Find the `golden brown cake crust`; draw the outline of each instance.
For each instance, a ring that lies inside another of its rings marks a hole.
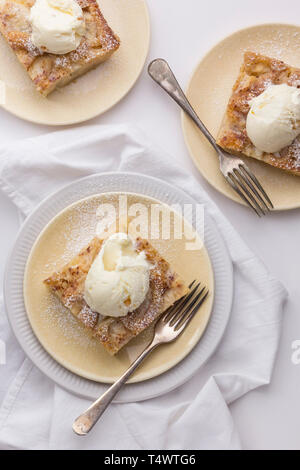
[[[39,92],[45,96],[52,92],[56,87],[65,85],[75,78],[109,58],[119,47],[120,41],[109,26],[103,16],[96,0],[76,0],[82,8],[86,27],[86,33],[77,49],[67,54],[57,55],[44,52],[35,47],[31,40],[31,26],[28,18],[30,9],[36,0],[0,0],[0,31],[12,48],[17,56],[20,63],[24,66]]]
[[[65,266],[60,271],[55,273],[50,277],[44,281],[45,283],[60,300],[64,306],[70,310],[74,316],[78,318],[85,326],[93,329],[97,324],[99,315],[92,311],[87,305],[83,298],[85,280],[88,272],[93,262],[100,250],[102,245],[102,241],[95,237],[85,249],[84,249]]]
[[[262,161],[277,168],[291,173],[300,176],[300,142],[297,138],[292,145],[284,149],[277,155],[260,152],[254,147],[247,134],[246,127],[247,116],[250,109],[250,101],[264,92],[266,88],[272,84],[284,84],[300,88],[300,69],[292,67],[279,60],[271,58],[252,52],[246,52],[244,58],[244,62],[242,66],[237,80],[234,86],[217,140],[217,143],[228,152],[238,155],[245,155]]]
[[[150,287],[147,297],[141,306],[135,311],[122,318],[104,318],[98,323],[99,315],[91,310],[86,303],[83,297],[86,276],[94,260],[100,251],[103,241],[95,237],[88,246],[59,271],[44,281],[51,290],[70,311],[87,327],[93,330],[95,336],[103,345],[110,354],[115,354],[133,338],[151,325],[156,318],[167,308],[189,291],[185,285],[171,269],[168,262],[163,259],[157,251],[148,241],[137,238],[136,243],[136,251],[145,251],[148,261],[154,266],[150,271]]]

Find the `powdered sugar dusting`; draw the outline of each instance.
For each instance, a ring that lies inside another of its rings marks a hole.
[[[1,68],[0,72],[1,80],[3,80],[6,85],[6,87],[13,88],[21,92],[25,91],[33,95],[35,91],[31,80],[18,60],[14,53],[1,35],[0,36],[0,56],[5,58],[5,67]]]
[[[282,157],[284,157],[284,160],[286,169],[295,171],[296,170],[300,170],[300,143],[299,136],[290,146],[284,149],[279,153],[278,157],[277,156],[274,158]]]
[[[108,193],[104,195],[92,197],[79,202],[64,212],[57,220],[57,229],[55,232],[56,244],[64,248],[60,250],[59,259],[57,253],[49,251],[47,255],[47,262],[40,273],[46,278],[54,272],[60,269],[84,248],[85,248],[96,235],[97,231],[97,225],[101,219],[97,214],[97,210],[100,204],[110,204],[115,207],[117,219],[119,214],[118,199],[120,193]],[[162,255],[171,263],[177,258],[177,249],[176,244],[167,244],[160,240],[160,230],[158,226],[149,224],[149,229],[148,238],[157,248]],[[127,197],[128,207],[136,201],[136,196],[128,194]]]
[[[59,331],[60,337],[65,347],[66,346],[76,345],[84,349],[96,346],[95,342],[92,339],[85,327],[81,325],[79,321],[73,316],[69,310],[62,305],[58,298],[49,293],[49,297],[45,298],[44,307],[41,311],[40,321],[41,321],[45,330],[49,329],[51,331],[54,327]]]
[[[300,142],[299,138],[295,140],[293,144],[293,155],[295,159],[295,168],[300,169]]]
[[[295,60],[295,52],[300,46],[300,30],[295,32],[295,28],[287,26],[283,32],[281,25],[277,29],[276,26],[272,27],[272,34],[266,34],[269,26],[263,27],[255,31],[255,33],[249,32],[247,36],[243,37],[241,41],[235,41],[234,44],[237,56],[238,53],[243,54],[247,51],[257,52],[266,55],[285,61],[291,60],[291,56],[292,54]],[[228,53],[225,42],[224,52],[219,53],[218,57],[221,61]],[[300,66],[300,64],[289,64],[291,65]]]

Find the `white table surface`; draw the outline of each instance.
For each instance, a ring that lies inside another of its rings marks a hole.
[[[247,209],[221,196],[202,179],[193,165],[185,146],[181,130],[180,112],[167,96],[150,80],[144,70],[143,75],[128,96],[112,110],[90,122],[94,124],[107,124],[125,122],[135,122],[184,167],[194,174],[255,253],[263,260],[271,272],[286,285],[290,295],[286,309],[281,342],[274,374],[271,385],[250,393],[231,407],[245,449],[300,449],[300,435],[299,431],[300,413],[299,397],[300,377],[300,367],[291,363],[292,341],[300,339],[300,287],[299,283],[300,247],[299,243],[300,227],[300,209],[283,213],[276,213],[260,221]],[[149,58],[164,57],[169,61],[182,85],[186,86],[190,75],[199,60],[208,49],[225,36],[238,29],[260,23],[273,22],[300,23],[300,0],[255,0],[248,1],[232,0],[148,0],[152,26],[152,37]],[[54,131],[54,128],[36,125],[24,122],[0,109],[0,125],[1,143]],[[0,192],[0,211],[2,218],[0,237],[0,266],[4,265],[8,251],[12,245],[18,226],[18,216],[13,206]],[[3,269],[0,270],[0,283],[3,277]]]

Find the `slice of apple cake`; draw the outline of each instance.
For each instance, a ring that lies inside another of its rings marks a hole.
[[[256,99],[274,85],[286,85],[294,88],[295,93],[300,87],[300,69],[292,67],[277,59],[267,57],[257,53],[251,52],[247,52],[244,57],[244,61],[232,92],[220,130],[217,140],[218,145],[230,153],[241,156],[243,155],[257,159],[274,167],[291,173],[300,176],[300,144],[299,137],[295,138],[293,142],[276,152],[264,151],[257,148],[251,140],[247,132],[247,119],[254,99]],[[265,105],[272,105],[272,103],[268,103],[268,97],[266,97],[266,103],[259,104],[258,109],[261,114]],[[293,126],[299,126],[299,122],[295,122],[291,115],[291,131]],[[268,135],[265,135],[264,139],[268,139]]]
[[[33,29],[30,19],[31,8],[35,5],[35,0],[0,0],[0,31],[16,55],[19,61],[24,67],[36,88],[45,97],[58,87],[64,86],[74,79],[107,60],[120,46],[120,40],[107,23],[101,12],[96,0],[75,0],[82,10],[84,29],[79,46],[67,53],[57,54],[48,52],[43,46],[37,47],[32,38]],[[61,10],[58,6],[53,5],[54,11]],[[50,31],[49,35],[54,33]]]
[[[85,326],[93,331],[95,336],[102,344],[110,354],[114,355],[131,340],[147,328],[168,308],[187,293],[188,289],[184,282],[178,276],[169,264],[149,242],[140,238],[135,239],[135,249],[137,253],[145,252],[147,261],[151,266],[148,292],[145,299],[138,309],[122,317],[104,317],[93,311],[87,304],[84,298],[85,283],[88,273],[102,246],[103,241],[95,237],[89,245],[60,270],[48,278],[44,282],[59,299]]]

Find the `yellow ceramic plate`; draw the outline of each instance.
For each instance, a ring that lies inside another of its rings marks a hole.
[[[148,53],[150,36],[150,27],[148,11],[144,0],[100,0],[100,7],[105,17],[112,28],[119,36],[121,40],[120,49],[107,61],[65,87],[55,91],[46,98],[39,95],[23,68],[18,62],[14,54],[0,34],[0,104],[3,108],[21,118],[37,123],[51,125],[64,125],[77,123],[85,121],[103,113],[120,101],[134,85],[142,70]]]
[[[210,293],[209,297],[189,327],[176,342],[163,346],[152,353],[134,375],[130,382],[139,382],[159,375],[173,367],[189,353],[200,339],[207,325],[212,310],[214,286],[212,267],[206,250],[202,242],[193,250],[185,249],[189,240],[185,237],[179,240],[172,235],[174,230],[182,221],[182,217],[167,206],[154,199],[137,194],[123,193],[108,193],[94,196],[81,200],[66,208],[49,223],[38,238],[32,249],[25,271],[24,290],[25,306],[33,329],[40,342],[51,356],[59,363],[74,373],[91,380],[107,383],[113,382],[127,369],[134,358],[149,344],[153,332],[152,327],[132,341],[115,356],[110,356],[96,339],[92,338],[88,331],[78,323],[47,288],[43,283],[44,279],[62,267],[78,253],[95,235],[98,221],[97,210],[102,203],[114,206],[118,218],[120,195],[125,200],[129,211],[136,204],[142,205],[147,210],[150,217],[152,207],[159,205],[171,222],[171,239],[165,239],[165,233],[162,229],[162,217],[153,217],[148,239],[186,283],[190,284],[194,279],[198,279],[209,288]],[[190,233],[194,230],[190,226]]]
[[[187,96],[203,121],[212,133],[216,137],[235,81],[237,77],[243,58],[244,52],[248,50],[268,55],[285,61],[292,66],[300,67],[300,27],[296,26],[280,24],[269,24],[252,27],[238,32],[228,37],[217,45],[205,56],[197,67],[190,81],[187,91]],[[187,116],[183,114],[182,119],[183,129],[186,142],[191,155],[200,172],[212,186],[231,199],[238,202],[243,203],[227,183],[220,172],[217,155],[200,132]],[[245,157],[246,162],[260,180],[277,210],[293,209],[300,206],[300,178],[280,171],[262,163]]]

